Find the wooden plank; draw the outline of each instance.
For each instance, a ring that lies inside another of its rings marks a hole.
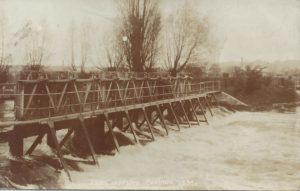
[[[97,160],[94,147],[93,146],[90,138],[86,127],[85,124],[84,119],[85,118],[81,117],[79,119],[81,126],[82,129],[84,133],[84,135],[87,141],[91,154],[95,164],[98,166],[99,166],[98,160]]]
[[[67,166],[63,158],[63,156],[56,136],[54,122],[52,121],[48,121],[48,123],[49,131],[53,139],[54,144],[56,149],[56,153],[59,158],[63,168],[68,177],[71,182],[72,180],[70,174],[67,168]]]

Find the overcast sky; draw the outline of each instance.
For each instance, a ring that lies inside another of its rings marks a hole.
[[[208,16],[212,24],[214,33],[221,44],[221,48],[217,60],[221,62],[227,61],[240,60],[242,56],[246,60],[254,60],[258,59],[270,61],[292,59],[300,59],[300,2],[296,0],[193,0],[194,7],[197,7],[199,15],[204,15]],[[60,57],[64,54],[66,32],[72,20],[78,23],[87,20],[98,25],[99,34],[109,28],[113,20],[116,16],[116,12],[113,5],[113,0],[0,0],[0,9],[8,19],[11,32],[14,32],[30,20],[34,23],[38,23],[42,20],[46,20],[52,35],[52,47],[54,51],[53,55]],[[176,4],[176,0],[161,0],[161,5],[164,12],[172,12]]]

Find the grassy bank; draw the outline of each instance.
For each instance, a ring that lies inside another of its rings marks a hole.
[[[268,86],[266,87],[260,88],[250,93],[248,93],[244,91],[235,92],[233,87],[229,88],[224,92],[226,92],[242,101],[247,104],[251,106],[258,107],[269,107],[276,103],[290,103],[295,102],[300,100],[299,97],[293,88],[287,87],[280,87]]]

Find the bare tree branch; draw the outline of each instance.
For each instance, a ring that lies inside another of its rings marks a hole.
[[[158,2],[157,0],[123,0],[117,2],[120,13],[121,27],[121,31],[122,35],[128,37],[128,42],[123,47],[126,57],[127,64],[129,69],[136,72],[140,72],[148,70],[151,70],[154,66],[159,49],[158,44],[158,36],[161,29],[161,16],[159,11]]]

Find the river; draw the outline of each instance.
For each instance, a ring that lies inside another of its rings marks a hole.
[[[121,147],[120,153],[113,156],[104,155],[98,156],[100,167],[82,163],[77,163],[83,171],[71,171],[72,182],[69,181],[63,171],[58,177],[59,187],[72,189],[107,189],[111,188],[120,189],[227,189],[241,190],[268,189],[275,190],[300,189],[300,121],[299,107],[294,113],[264,112],[230,112],[222,108],[214,109],[216,117],[209,117],[210,124],[195,125],[190,128],[186,127],[182,128],[181,132],[171,131],[169,136],[165,137],[156,136],[157,140],[143,146],[134,145]],[[35,188],[35,184],[20,185],[21,188]],[[0,151],[2,160],[7,152]],[[44,147],[38,148],[45,152],[49,150]]]

